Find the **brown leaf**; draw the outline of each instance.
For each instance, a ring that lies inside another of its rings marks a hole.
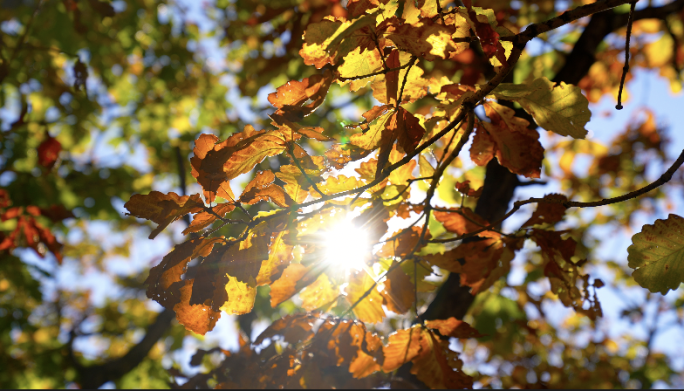
[[[299,263],[290,263],[283,272],[281,277],[270,285],[271,306],[274,308],[294,295],[298,291],[297,288],[298,282],[304,278],[308,270],[305,266]]]
[[[448,231],[459,235],[463,235],[467,233],[476,231],[489,225],[489,223],[476,214],[469,208],[450,208],[449,211],[437,211],[433,212],[435,219],[443,224]]]
[[[470,182],[471,181],[467,180],[463,182],[456,182],[455,186],[457,190],[458,191],[463,194],[470,197],[475,197],[475,198],[479,197],[482,193],[483,189],[483,187],[479,188],[478,190],[474,190],[470,188]]]
[[[212,210],[215,213],[210,213],[205,211],[195,214],[191,223],[182,233],[186,235],[193,232],[197,232],[209,226],[219,218],[216,216],[224,217],[228,213],[232,212],[235,208],[235,204],[227,202],[228,203],[221,203],[213,207]]]
[[[261,345],[266,338],[272,339],[277,336],[282,336],[285,342],[293,345],[310,340],[314,335],[313,330],[313,324],[317,317],[310,314],[291,314],[279,319],[274,322],[261,333],[254,342],[255,345]]]
[[[247,125],[243,132],[236,133],[220,144],[216,136],[202,133],[196,141],[194,151],[195,156],[191,158],[192,174],[204,189],[204,196],[209,202],[213,202],[217,195],[232,202],[235,198],[228,181],[240,175],[250,171],[267,156],[275,156],[286,150],[286,143],[280,134],[275,131],[256,131],[251,125]]]
[[[423,18],[416,24],[401,23],[396,17],[394,17],[385,22],[389,24],[387,31],[387,38],[390,40],[401,50],[410,52],[414,56],[424,58],[429,61],[433,61],[439,58],[446,59],[461,52],[467,48],[467,46],[453,41],[451,37],[457,30],[454,26],[440,24],[435,22],[428,18]]]
[[[157,191],[153,191],[146,195],[133,195],[129,201],[123,206],[129,211],[131,215],[149,220],[159,224],[151,233],[148,239],[153,239],[165,228],[174,221],[189,213],[196,213],[204,208],[204,203],[198,194],[187,196],[179,196],[173,192],[166,194]]]
[[[458,338],[478,338],[483,336],[474,328],[467,323],[459,320],[453,317],[451,317],[445,320],[429,320],[425,322],[426,327],[433,329],[437,329],[442,336]]]
[[[561,221],[567,208],[561,203],[548,203],[542,202],[537,204],[537,208],[528,221],[523,224],[521,228],[530,227],[537,224],[555,224]],[[544,199],[563,201],[567,201],[567,196],[560,194],[550,194],[544,196]]]
[[[458,358],[458,354],[448,349],[448,342],[439,340],[432,332],[425,329],[421,331],[421,349],[420,353],[413,361],[414,364],[411,369],[411,373],[428,386],[433,389],[451,389],[472,388],[473,383],[473,379],[461,371],[462,363]]]
[[[390,241],[384,244],[380,251],[378,253],[379,256],[388,257],[405,257],[412,251],[418,242],[423,228],[413,226],[408,232],[401,235],[395,240]],[[429,240],[431,236],[428,230],[425,237],[425,240]],[[427,243],[424,243],[416,250],[419,251]],[[397,231],[391,236],[395,236],[402,231]]]
[[[384,282],[384,288],[381,293],[383,297],[383,301],[389,310],[401,314],[406,313],[414,302],[415,294],[415,287],[408,275],[399,267],[396,267],[387,274],[387,278]],[[394,261],[390,267],[397,265]]]
[[[487,131],[481,126],[476,126],[473,139],[470,150],[470,156],[472,161],[479,166],[485,166],[494,157],[495,149],[495,142]]]
[[[398,151],[408,154],[412,154],[422,138],[425,132],[425,130],[418,119],[408,111],[400,107],[397,112],[395,122],[389,124],[394,127],[393,131],[396,133],[397,141]]]
[[[185,273],[187,264],[190,260],[199,256],[207,256],[211,251],[216,243],[225,240],[221,237],[206,239],[201,238],[189,240],[181,244],[175,246],[173,250],[166,255],[159,264],[151,269],[148,277],[144,283],[148,286],[147,293],[147,297],[153,299],[166,308],[172,309],[180,300],[180,295],[177,290],[183,285],[181,282],[181,275]],[[173,284],[176,284],[175,288],[171,288]]]
[[[516,115],[514,110],[494,102],[488,102],[484,104],[486,113],[492,122],[481,122],[494,144],[494,151],[500,163],[514,173],[531,178],[539,178],[541,173],[541,166],[543,158],[543,148],[538,140],[539,134],[536,130],[528,129],[529,121],[514,116]]]

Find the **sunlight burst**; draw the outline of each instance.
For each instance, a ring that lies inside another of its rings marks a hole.
[[[370,244],[365,230],[355,226],[351,220],[345,219],[328,230],[325,234],[324,240],[325,252],[325,257],[327,261],[336,266],[342,266],[347,270],[353,269],[360,270],[365,269],[365,261],[370,255]]]

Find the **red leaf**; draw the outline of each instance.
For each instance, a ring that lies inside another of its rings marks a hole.
[[[39,145],[37,149],[38,157],[38,162],[42,167],[50,168],[54,165],[57,160],[62,149],[61,144],[54,138],[47,134],[47,138]]]

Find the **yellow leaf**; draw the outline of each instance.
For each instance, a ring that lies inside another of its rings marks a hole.
[[[563,82],[556,86],[544,76],[525,84],[502,83],[493,91],[493,95],[497,98],[517,102],[529,113],[533,116],[538,125],[547,130],[552,131],[563,136],[570,136],[574,138],[584,138],[588,132],[584,127],[592,115],[588,107],[588,101],[582,93],[580,88],[572,85],[568,85]]]

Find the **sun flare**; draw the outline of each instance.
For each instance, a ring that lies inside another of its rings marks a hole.
[[[348,270],[352,269],[361,270],[365,268],[365,261],[370,255],[370,244],[366,232],[362,229],[356,226],[349,220],[345,219],[328,230],[325,234],[324,240],[325,252],[325,257],[327,261],[336,266],[341,266]]]

